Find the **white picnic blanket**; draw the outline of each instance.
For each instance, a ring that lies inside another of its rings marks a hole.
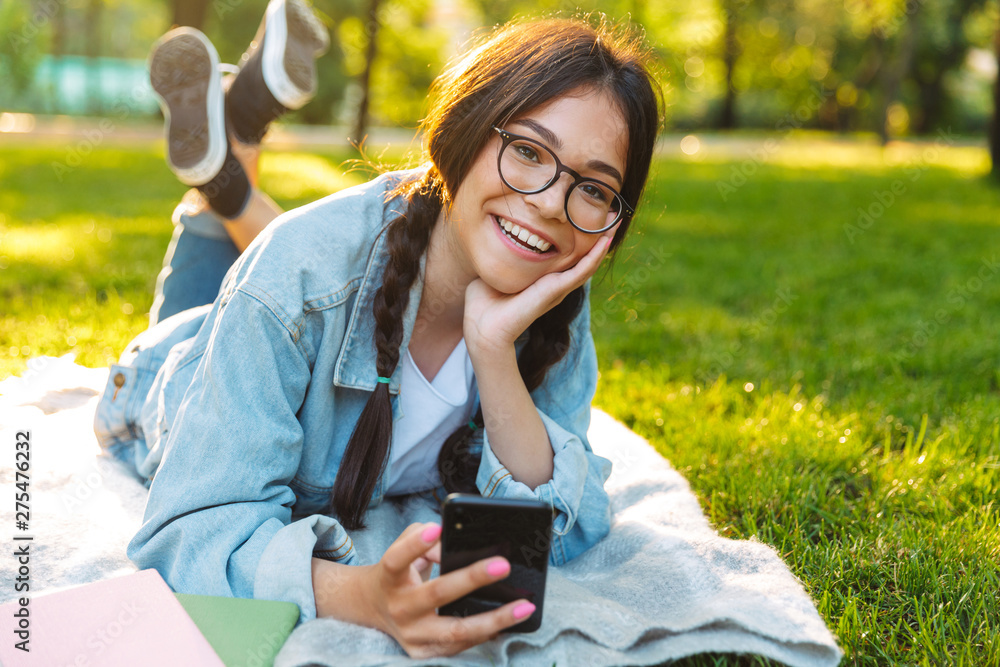
[[[757,541],[738,541],[720,538],[708,523],[686,481],[647,442],[596,408],[588,436],[596,452],[614,462],[607,488],[613,501],[614,523],[609,537],[566,566],[549,568],[543,627],[535,633],[506,635],[453,658],[411,661],[391,638],[377,631],[323,618],[300,624],[276,658],[276,667],[408,665],[554,665],[567,666],[655,665],[700,652],[757,653],[795,666],[814,667],[839,664],[842,653],[805,591],[773,549]],[[27,373],[0,383],[0,497],[13,499],[16,431],[31,430],[30,487],[31,595],[39,594],[135,571],[124,548],[140,524],[146,493],[140,481],[117,462],[101,454],[92,431],[93,412],[108,371],[82,368],[67,357],[32,359]],[[367,530],[353,536],[360,553],[374,559],[410,521],[432,519],[426,506],[385,504],[373,510]],[[0,603],[14,599],[15,559],[0,558]],[[10,515],[3,540],[11,547],[15,518]]]

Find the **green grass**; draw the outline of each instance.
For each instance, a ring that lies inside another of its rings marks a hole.
[[[596,403],[652,442],[690,481],[708,516],[723,536],[758,539],[773,546],[804,584],[847,653],[845,664],[1000,665],[1000,266],[1000,191],[985,180],[985,151],[969,148],[900,145],[888,150],[848,142],[786,138],[764,160],[658,159],[636,232],[593,293],[594,328],[602,374]],[[130,150],[98,149],[57,183],[50,163],[65,159],[65,150],[0,148],[0,377],[23,371],[26,357],[75,351],[84,365],[105,366],[145,324],[154,278],[170,234],[169,212],[183,188],[172,181],[156,148],[141,146]],[[262,183],[285,207],[305,203],[362,176],[341,177],[341,155],[319,156],[287,153],[264,156]],[[897,194],[865,230],[858,223],[858,208],[870,209],[895,186]],[[692,665],[767,664],[758,658],[710,656],[683,661]],[[744,181],[732,174],[741,168],[752,173]]]
[[[26,359],[42,354],[59,355],[74,350],[78,362],[91,367],[105,366],[116,359],[129,339],[146,328],[156,276],[172,232],[170,215],[185,188],[172,177],[157,147],[142,146],[131,150],[95,149],[76,169],[54,169],[55,164],[65,165],[68,152],[61,148],[0,148],[0,304],[0,378],[22,371]],[[352,156],[326,156],[280,153],[263,156],[262,186],[287,208],[303,204],[364,179],[362,172],[345,175],[339,165]]]

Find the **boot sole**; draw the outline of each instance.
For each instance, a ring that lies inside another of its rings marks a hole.
[[[149,64],[151,85],[161,104],[166,119],[167,163],[182,183],[195,186],[205,184],[217,175],[226,158],[226,143],[224,119],[224,104],[218,70],[218,57],[213,46],[202,33],[191,28],[182,27],[169,32],[154,45]]]
[[[321,24],[310,9],[298,0],[273,0],[269,3],[265,17],[266,25],[261,66],[265,84],[278,102],[288,109],[299,109],[314,96],[316,88],[315,58],[329,47],[329,39],[325,27]]]

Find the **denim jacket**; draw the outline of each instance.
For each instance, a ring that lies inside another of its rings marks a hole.
[[[323,512],[355,423],[377,381],[372,303],[387,260],[385,225],[398,215],[402,201],[388,196],[402,174],[390,174],[282,215],[264,230],[231,268],[215,303],[170,317],[138,336],[113,368],[94,423],[100,440],[117,457],[130,460],[150,486],[142,526],[128,546],[128,556],[139,568],[155,568],[177,592],[292,601],[300,605],[302,621],[316,617],[310,561],[313,555],[346,564],[359,563],[350,535],[335,518]],[[482,458],[475,484],[484,496],[541,499],[555,510],[550,563],[558,565],[573,559],[605,536],[610,529],[610,506],[603,487],[612,465],[592,452],[586,437],[597,376],[588,301],[571,326],[571,348],[531,394],[554,450],[553,479],[533,490],[514,479],[490,449],[488,429],[482,430]],[[404,315],[403,351],[410,338],[423,286],[423,265]],[[398,418],[399,365],[390,381],[394,418]],[[388,468],[374,491],[370,507],[382,501],[389,477]]]

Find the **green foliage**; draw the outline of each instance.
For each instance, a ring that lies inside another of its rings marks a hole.
[[[989,49],[997,25],[996,2],[984,0],[924,0],[920,2],[834,2],[827,0],[799,3],[781,3],[762,0],[736,0],[719,4],[702,0],[691,3],[670,0],[647,7],[644,22],[671,72],[671,118],[676,127],[698,127],[713,122],[718,102],[725,92],[724,37],[726,22],[732,22],[740,49],[732,74],[741,126],[773,127],[788,113],[798,111],[818,94],[825,100],[821,108],[810,110],[804,124],[810,127],[877,130],[886,119],[881,116],[883,104],[899,104],[889,119],[891,133],[928,132],[943,126],[980,130],[990,111],[985,95],[990,82],[967,67],[965,59],[971,48]],[[915,54],[907,61],[903,41],[908,29],[915,33]],[[886,99],[887,87],[899,69],[903,86],[891,99]],[[970,115],[967,101],[974,101],[974,111]]]
[[[930,133],[941,128],[982,135],[992,114],[993,42],[1000,19],[998,0],[674,0],[454,0],[443,4],[429,0],[382,0],[369,110],[373,124],[414,126],[423,115],[428,84],[471,36],[485,28],[517,18],[603,14],[612,20],[641,25],[662,66],[669,127],[684,130],[718,126],[727,89],[726,33],[730,29],[735,39],[731,76],[736,126],[775,129],[793,114],[796,127],[887,132],[890,137]],[[143,60],[152,42],[169,27],[169,4],[160,0],[105,0],[96,31],[72,29],[87,22],[87,3],[36,0],[0,3],[0,87],[0,99],[12,100],[9,87],[29,85],[39,56],[48,50],[47,34],[54,33],[60,53],[82,56],[95,41],[103,56]],[[353,124],[361,97],[358,77],[364,69],[368,0],[313,0],[334,39],[330,51],[318,61],[318,94],[312,103],[286,118],[289,122]],[[204,27],[225,61],[236,62],[257,30],[267,0],[209,0]],[[41,89],[20,100],[19,109],[42,111],[52,107]],[[33,21],[39,24],[26,43],[22,35]],[[50,18],[55,7],[62,12],[61,22]],[[30,6],[36,7],[36,18],[28,22]]]
[[[634,2],[627,0],[613,0],[609,2],[596,2],[592,0],[584,0],[577,2],[570,0],[499,0],[495,1],[481,0],[473,0],[469,3],[474,7],[481,19],[480,23],[484,25],[497,25],[514,18],[558,16],[567,16],[597,12],[601,12],[615,19],[622,19],[630,12],[635,16],[637,12],[641,12],[644,4],[641,0]]]
[[[317,95],[309,104],[288,117],[288,122],[299,122],[311,124],[329,124],[337,121],[352,77],[348,73],[344,67],[345,47],[337,38],[341,21],[360,12],[359,3],[351,0],[328,0],[313,4],[317,14],[326,26],[331,38],[330,48],[317,62]]]
[[[431,83],[444,67],[450,36],[444,28],[432,21],[433,4],[427,0],[382,0],[379,11],[378,50],[371,77],[371,95],[369,111],[373,124],[415,127],[426,109],[425,98]],[[339,39],[345,51],[345,73],[351,77],[359,77],[365,66],[365,51],[368,41],[366,29],[367,17],[354,15],[344,20],[339,29]],[[352,114],[346,122],[353,123]]]
[[[43,55],[47,51],[50,33],[49,19],[53,7],[58,7],[54,0],[37,13],[32,13],[30,3],[10,1],[0,3],[0,97],[9,97],[25,91],[32,82],[35,70]]]
[[[805,585],[853,665],[1000,665],[1000,423],[1000,244],[997,234],[997,194],[983,178],[988,168],[984,150],[937,144],[895,146],[885,151],[869,144],[788,135],[770,146],[766,159],[746,170],[749,160],[659,158],[645,202],[612,270],[594,283],[592,310],[601,377],[595,403],[645,437],[687,477],[714,527],[728,538],[760,540],[774,547]],[[62,150],[0,148],[0,377],[23,371],[25,357],[74,351],[86,366],[106,366],[145,325],[156,273],[170,234],[169,212],[183,189],[170,177],[159,152],[146,147],[95,150],[53,190],[52,163],[64,159]],[[262,184],[284,207],[302,204],[363,178],[342,175],[341,157],[269,152],[262,159]],[[757,657],[694,656],[679,665],[770,665]],[[130,196],[108,198],[109,186]]]

